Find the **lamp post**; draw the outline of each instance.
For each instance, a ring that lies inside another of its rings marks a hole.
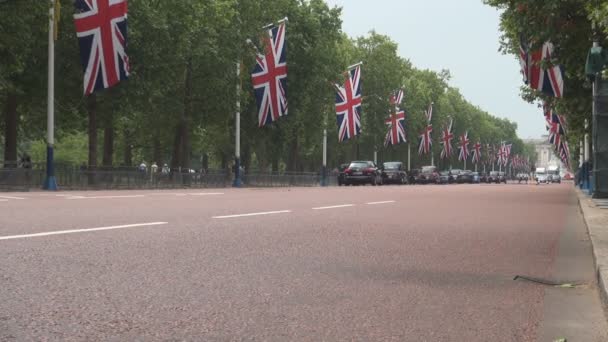
[[[54,51],[55,29],[55,0],[50,0],[49,13],[48,51],[48,71],[47,116],[47,149],[46,172],[46,177],[43,186],[43,190],[56,191],[57,189],[57,184],[54,172]]]

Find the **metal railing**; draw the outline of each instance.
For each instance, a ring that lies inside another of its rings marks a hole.
[[[93,169],[71,165],[55,165],[55,175],[60,189],[67,190],[158,189],[193,188],[220,188],[232,186],[234,174],[226,170],[210,170],[195,173],[177,169],[169,172],[160,172],[142,171],[132,167],[105,168],[101,167]],[[242,182],[244,187],[309,187],[320,186],[322,181],[322,174],[314,172],[270,172],[252,171],[242,174]],[[0,170],[0,191],[25,191],[41,188],[46,175],[45,165],[41,163],[34,163],[25,168],[12,163],[0,163],[4,165]],[[328,175],[326,185],[337,185],[336,175]]]

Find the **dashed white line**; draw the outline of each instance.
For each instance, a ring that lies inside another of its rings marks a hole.
[[[192,196],[211,196],[220,195],[224,195],[224,193],[217,192],[215,193],[195,193],[189,194]]]
[[[26,199],[21,197],[5,196],[0,196],[0,199],[5,199],[9,200],[7,199],[18,200],[24,200]]]
[[[102,227],[94,228],[81,229],[67,230],[39,233],[18,235],[6,236],[0,236],[0,240],[5,240],[20,239],[46,236],[57,235],[91,232],[109,230],[124,229],[129,228],[142,227],[146,227],[164,225],[168,224],[168,222],[151,222],[149,223],[143,223],[123,225]]]
[[[387,201],[385,201],[371,202],[365,203],[368,205],[376,205],[385,204],[394,203],[397,201],[391,200]]]
[[[143,195],[123,195],[121,196],[78,196],[66,197],[66,199],[70,200],[91,199],[107,199],[128,198],[139,198],[146,197]]]
[[[8,199],[0,199],[0,202],[8,202]]]
[[[312,210],[321,210],[334,209],[341,208],[352,207],[355,205],[353,204],[345,204],[341,205],[337,205],[331,206],[320,207],[312,208]]]
[[[233,215],[217,216],[211,217],[214,219],[225,219],[232,218],[247,217],[256,216],[273,215],[278,214],[291,213],[291,210],[283,210],[279,211],[259,212],[255,213],[237,214]]]

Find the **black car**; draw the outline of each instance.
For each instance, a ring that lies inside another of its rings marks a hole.
[[[414,184],[418,183],[418,179],[420,174],[420,169],[413,169],[409,171],[408,176],[408,183],[410,184]]]
[[[488,175],[487,179],[487,183],[494,183],[499,184],[501,180],[500,181],[500,177],[499,172],[495,171],[491,171]]]
[[[381,169],[382,180],[383,184],[387,184],[391,183],[398,184],[407,184],[408,180],[407,175],[402,162],[384,162]]]
[[[439,174],[439,184],[450,184],[451,182],[451,176],[449,171],[441,171]]]
[[[456,183],[458,182],[458,178],[459,174],[463,171],[460,169],[452,169],[448,172],[450,172],[450,183]]]
[[[349,164],[341,164],[338,169],[338,173],[339,172],[337,177],[338,185],[341,186],[345,184],[345,175],[344,171],[348,168]]]
[[[418,178],[417,183],[424,184],[435,184],[439,183],[439,173],[437,172],[437,168],[434,166],[424,166],[421,170]]]
[[[352,161],[349,165],[344,171],[344,185],[359,184],[363,184],[382,185],[382,179],[381,172],[378,168],[373,161]]]
[[[464,170],[459,173],[457,177],[457,183],[462,184],[472,184],[473,182],[473,174],[472,172],[468,170]]]

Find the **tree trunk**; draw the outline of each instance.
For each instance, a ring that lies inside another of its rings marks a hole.
[[[182,119],[182,153],[181,160],[184,168],[189,169],[191,168],[191,136],[190,132],[191,128],[192,102],[192,59],[190,58],[187,65],[185,75],[184,109]]]
[[[113,112],[111,109],[107,114],[105,119],[104,126],[103,156],[102,163],[104,167],[112,167],[113,163],[114,145],[114,137],[113,116]]]
[[[299,171],[299,162],[298,157],[299,159],[299,153],[298,140],[297,135],[293,137],[293,141],[290,145],[290,152],[288,156],[288,160],[287,171],[292,171],[294,172]]]
[[[161,146],[161,142],[159,137],[160,133],[158,129],[153,139],[153,162],[157,162],[157,165],[162,166],[163,162],[162,157]]]
[[[183,123],[179,122],[175,129],[175,137],[174,141],[172,157],[171,162],[171,169],[177,169],[181,166],[181,162],[182,140],[181,134],[182,130],[181,128],[182,124]]]
[[[89,138],[88,155],[88,163],[89,171],[94,171],[97,166],[97,108],[96,95],[92,94],[87,98],[88,120],[88,134]],[[89,172],[89,184],[93,184],[95,179],[94,172]]]
[[[186,67],[185,73],[184,102],[184,107],[179,119],[179,122],[176,128],[176,132],[173,149],[172,164],[172,168],[175,169],[181,167],[185,169],[190,169],[190,120],[192,84],[192,62],[190,58]]]
[[[126,127],[123,132],[124,146],[124,151],[123,162],[124,166],[128,166],[128,167],[132,166],[132,151],[131,136],[130,132]]]
[[[18,126],[17,103],[17,96],[13,93],[8,93],[6,100],[6,104],[4,116],[5,118],[5,142],[4,157],[5,167],[16,167],[18,158],[17,153],[17,140]]]

